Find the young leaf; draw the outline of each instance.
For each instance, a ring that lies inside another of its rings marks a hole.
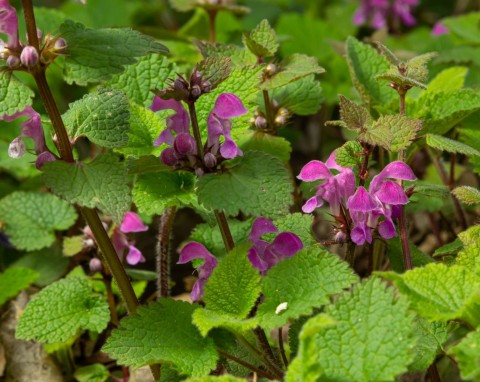
[[[385,80],[391,83],[391,84],[395,84],[401,87],[418,87],[422,89],[426,89],[427,87],[425,84],[412,78],[399,74],[396,69],[392,69],[387,72],[377,75],[375,79],[381,80]]]
[[[448,350],[448,354],[453,355],[457,361],[461,376],[463,380],[470,380],[477,381],[480,377],[480,348],[478,345],[480,342],[480,331],[475,331],[467,334],[462,340],[462,341]]]
[[[89,163],[69,163],[61,161],[48,162],[44,166],[43,178],[46,185],[49,188],[55,193],[71,203],[76,203],[82,206],[92,208],[98,208],[111,217],[118,225],[122,220],[124,215],[130,208],[131,198],[128,184],[126,167],[115,155],[108,153],[99,156]]]
[[[104,365],[99,363],[95,363],[90,365],[81,367],[77,369],[74,374],[75,379],[80,382],[102,382],[106,381],[109,377],[109,371]]]
[[[192,315],[199,306],[168,299],[161,299],[153,303],[139,308],[136,313],[123,319],[118,329],[115,328],[102,349],[113,358],[117,359],[120,364],[138,367],[149,364],[164,363],[172,364],[179,373],[191,376],[201,376],[207,374],[216,367],[218,356],[212,339],[202,337],[198,330],[192,323]]]
[[[55,240],[54,230],[66,230],[76,221],[77,215],[73,207],[64,201],[51,194],[32,192],[19,192],[12,193],[0,200],[0,219],[3,223],[5,227],[5,233],[8,237],[10,242],[18,249],[31,251],[50,246]]]
[[[480,203],[480,190],[476,189],[476,188],[468,186],[462,186],[454,189],[452,192],[455,196],[455,197],[461,201],[466,204],[476,204]]]
[[[198,308],[193,315],[193,322],[198,328],[200,332],[203,336],[207,336],[210,331],[215,328],[222,328],[234,333],[245,333],[257,327],[258,325],[258,321],[255,317],[247,319],[241,319],[229,314],[202,308]]]
[[[206,376],[195,378],[190,378],[185,381],[186,382],[247,382],[247,380],[242,378],[242,379],[237,378],[233,376],[227,375],[223,375],[221,376]]]
[[[128,99],[148,108],[152,103],[154,95],[151,89],[166,89],[169,85],[169,79],[175,78],[178,70],[175,64],[169,62],[165,56],[161,56],[157,54],[150,54],[140,58],[136,63],[126,66],[124,73],[113,75],[106,86],[121,90],[127,95]]]
[[[93,142],[102,146],[111,148],[126,146],[128,139],[129,121],[130,115],[129,110],[130,106],[124,93],[117,89],[112,89],[102,88],[96,92],[87,94],[81,99],[71,104],[69,109],[62,117],[71,138],[76,139],[81,136],[85,136]]]
[[[229,215],[236,215],[241,211],[247,215],[273,217],[281,216],[287,213],[292,201],[291,194],[293,190],[291,180],[287,170],[279,159],[259,151],[249,151],[243,156],[226,163],[224,172],[220,174],[210,174],[200,177],[197,183],[198,189],[198,201],[207,208],[224,210]]]
[[[313,313],[313,309],[329,303],[329,296],[336,294],[347,288],[353,283],[357,281],[357,277],[352,272],[348,265],[337,257],[321,249],[304,249],[292,257],[281,262],[269,270],[268,274],[264,279],[262,290],[266,300],[260,305],[257,315],[263,328],[271,329],[285,325],[290,320]],[[277,308],[281,305],[286,303],[286,309],[279,312]]]
[[[457,66],[446,69],[439,73],[433,80],[428,83],[428,87],[426,91],[420,94],[419,99],[421,99],[426,95],[435,93],[445,91],[455,90],[463,88],[466,77],[468,73],[468,68],[461,66]]]
[[[471,227],[465,231],[458,234],[459,238],[463,245],[463,249],[459,252],[456,260],[456,264],[463,266],[470,271],[475,272],[478,276],[480,273],[480,226],[476,225]]]
[[[345,167],[352,167],[362,163],[363,161],[364,155],[362,155],[363,149],[362,145],[357,141],[347,141],[346,143],[336,150],[335,155],[335,160],[338,165]]]
[[[276,33],[270,25],[268,20],[264,19],[248,34],[243,34],[243,42],[246,47],[255,55],[259,57],[266,57],[273,56],[276,52],[279,46],[277,39]]]
[[[226,57],[208,57],[197,65],[197,70],[203,74],[202,80],[206,80],[210,81],[212,89],[214,89],[229,76],[231,69],[231,62],[230,58]]]
[[[438,55],[436,52],[430,52],[414,57],[406,62],[407,70],[407,74],[408,78],[412,79],[420,83],[424,83],[428,78],[428,69],[426,64]]]
[[[34,96],[34,92],[27,86],[18,80],[16,78],[11,72],[1,70],[0,73],[0,116],[6,115],[10,116],[19,111],[21,111],[28,105],[32,105],[32,99]]]
[[[38,278],[39,274],[31,269],[18,267],[8,267],[4,272],[0,273],[0,307],[7,301],[11,298],[16,296],[19,292],[26,288]]]
[[[204,58],[211,57],[228,57],[231,59],[232,67],[242,67],[248,65],[254,65],[257,61],[257,57],[248,50],[243,47],[237,45],[231,44],[224,44],[217,42],[215,43],[193,39],[193,42],[196,46]]]
[[[140,175],[134,185],[133,194],[133,200],[141,212],[148,214],[161,214],[167,207],[174,206],[185,206],[195,202],[196,198],[194,191],[194,186],[195,178],[191,173],[180,171],[178,172],[168,171],[147,173]]]
[[[452,153],[458,153],[471,156],[480,156],[480,152],[464,143],[459,142],[439,135],[431,134],[426,134],[426,141],[427,145],[436,149],[446,151]]]
[[[369,112],[364,106],[358,105],[354,102],[342,95],[339,95],[340,116],[342,121],[345,122],[347,128],[351,130],[363,130],[371,124],[372,119]]]
[[[81,24],[68,20],[60,27],[59,34],[68,42],[68,48],[65,60],[64,71],[65,80],[69,83],[75,82],[79,85],[84,86],[88,84],[108,80],[112,75],[122,72],[125,66],[136,62],[135,57],[143,56],[149,53],[167,53],[168,49],[150,37],[130,29],[89,29]]]
[[[68,277],[52,284],[40,291],[28,304],[20,318],[15,332],[18,339],[31,340],[47,343],[63,342],[76,334],[79,329],[95,331],[99,333],[105,329],[110,318],[110,314],[107,302],[101,297],[93,294],[87,279],[78,277]]]

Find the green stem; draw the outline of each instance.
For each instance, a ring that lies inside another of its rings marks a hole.
[[[264,377],[269,379],[272,380],[276,378],[275,376],[267,371],[262,370],[255,366],[232,355],[221,350],[222,349],[217,349],[217,350],[222,356],[235,362],[251,370],[256,373],[261,377]]]
[[[192,100],[192,102],[188,102],[189,113],[191,121],[193,133],[196,142],[197,150],[198,155],[199,155],[202,162],[203,164],[204,153],[199,126],[197,117],[196,112],[195,104]]]
[[[228,222],[223,211],[216,210],[214,211],[217,222],[217,223],[221,232],[222,238],[227,252],[230,252],[234,247],[234,241],[229,227]]]
[[[174,220],[176,212],[176,207],[174,206],[166,209],[160,218],[159,227],[159,231],[157,247],[157,287],[160,297],[168,297],[169,293],[169,278],[170,268],[169,270],[170,239]]]

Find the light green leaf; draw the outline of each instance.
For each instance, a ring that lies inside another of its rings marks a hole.
[[[307,247],[317,245],[317,241],[313,235],[312,227],[313,223],[313,216],[310,214],[305,214],[296,212],[278,218],[273,221],[274,224],[280,232],[292,232],[298,236],[301,240],[304,246]]]
[[[167,48],[150,37],[130,29],[89,29],[81,24],[68,20],[60,28],[59,33],[68,43],[64,67],[65,80],[69,83],[75,82],[79,85],[84,86],[88,84],[108,80],[112,75],[122,72],[125,66],[136,62],[135,57],[143,56],[149,53],[164,53],[168,52]]]
[[[255,55],[259,57],[266,57],[273,56],[278,49],[279,45],[277,41],[277,37],[275,32],[268,22],[268,20],[264,19],[248,34],[243,34],[243,42],[246,47]]]
[[[335,160],[338,165],[345,167],[352,167],[357,165],[363,162],[364,155],[361,154],[364,150],[360,143],[357,141],[347,141],[346,143],[336,150],[335,155]]]
[[[176,78],[178,70],[175,64],[169,62],[166,57],[156,54],[149,54],[139,58],[137,62],[126,67],[124,73],[113,75],[108,82],[108,87],[122,90],[127,95],[128,99],[148,108],[152,103],[154,96],[152,89],[166,89],[169,85],[168,80]]]
[[[409,298],[413,309],[421,316],[433,320],[443,321],[457,319],[463,319],[475,327],[479,324],[480,300],[480,282],[475,274],[461,266],[455,265],[448,267],[442,263],[429,264],[422,268],[417,268],[408,271],[401,275],[393,272],[384,272],[380,275],[395,283],[401,293]]]
[[[451,255],[455,254],[461,250],[464,246],[460,239],[459,240],[458,238],[453,241],[442,246],[436,249],[433,255],[433,257],[435,257],[447,255]]]
[[[119,329],[114,330],[102,349],[121,364],[137,367],[149,364],[160,363],[172,364],[179,373],[191,376],[201,376],[207,374],[216,367],[216,363],[218,356],[212,339],[202,337],[198,330],[192,323],[192,315],[198,306],[179,301],[167,299],[161,299],[156,302],[140,307],[135,314],[122,319]]]
[[[39,249],[50,246],[55,240],[54,230],[66,230],[76,221],[77,215],[74,209],[67,203],[53,195],[45,193],[29,192],[19,192],[12,193],[0,200],[0,219],[5,226],[5,234],[9,237],[9,241],[17,248],[30,251]]]
[[[180,171],[178,172],[170,171],[157,172],[147,173],[140,175],[134,185],[133,194],[133,200],[140,212],[148,214],[161,214],[167,207],[174,206],[186,206],[196,201],[196,197],[194,191],[194,184],[195,178],[191,173]]]
[[[452,153],[458,153],[471,156],[480,156],[480,152],[466,144],[461,142],[450,139],[440,135],[430,134],[426,134],[426,141],[427,145],[436,149],[446,151]]]
[[[422,123],[420,120],[400,115],[383,115],[369,127],[365,133],[361,135],[364,140],[371,144],[378,145],[395,152],[406,149],[410,144],[422,127]]]
[[[69,109],[62,117],[67,128],[69,135],[74,139],[84,135],[93,142],[102,146],[112,148],[125,146],[128,140],[129,120],[130,117],[128,100],[123,92],[117,89],[111,89],[103,88],[95,92],[86,95],[81,99],[71,104]]]
[[[75,379],[80,382],[102,382],[106,381],[109,377],[109,372],[107,368],[102,364],[97,363],[86,366],[81,367],[76,370],[74,374]]]
[[[418,82],[422,84],[428,80],[428,76],[429,72],[427,67],[427,63],[429,62],[438,55],[436,52],[429,52],[412,58],[406,62],[407,70],[407,74],[408,78]]]
[[[18,267],[10,267],[0,274],[0,307],[7,301],[11,298],[16,296],[19,292],[26,288],[38,278],[39,274],[31,269]]]
[[[56,282],[40,291],[27,305],[19,320],[16,331],[17,339],[32,340],[47,343],[63,342],[76,334],[79,329],[95,331],[99,333],[105,329],[110,318],[108,305],[104,298],[93,294],[87,279],[76,277],[70,277]]]
[[[242,378],[242,379],[237,378],[233,376],[228,375],[224,375],[222,376],[205,376],[197,378],[190,378],[185,381],[186,382],[247,382],[247,380]]]
[[[202,80],[208,80],[211,84],[211,89],[214,89],[229,76],[231,69],[231,62],[230,58],[226,57],[207,57],[198,64],[197,67],[198,72],[203,74]]]
[[[355,286],[351,292],[346,292],[325,310],[326,314],[336,321],[336,325],[321,331],[315,336],[317,361],[323,373],[318,381],[354,381],[358,382],[391,381],[398,375],[407,370],[407,365],[412,361],[411,348],[416,340],[411,336],[412,326],[412,316],[408,312],[408,303],[405,298],[396,296],[394,288],[388,288],[377,278],[371,278]]]
[[[117,224],[121,222],[125,213],[130,209],[131,198],[128,183],[127,172],[124,163],[120,162],[116,156],[110,153],[100,155],[90,163],[69,163],[61,161],[47,162],[42,169],[44,170],[43,176],[46,186],[50,188],[55,193],[71,203],[76,203],[82,206],[92,208],[96,207],[106,214],[112,217]]]
[[[244,156],[225,163],[224,171],[220,174],[210,174],[200,177],[197,183],[198,191],[198,201],[207,208],[223,210],[228,215],[236,215],[241,211],[246,215],[274,217],[286,214],[292,202],[292,183],[288,172],[280,160],[261,151],[248,151]]]
[[[342,121],[345,122],[347,128],[351,130],[363,130],[371,124],[372,119],[368,110],[364,107],[355,103],[342,95],[339,95],[340,116]]]
[[[466,204],[476,204],[480,203],[480,190],[476,189],[476,188],[468,186],[462,186],[455,188],[452,192],[455,196],[455,197],[461,201]]]
[[[262,151],[276,157],[284,162],[288,162],[292,148],[290,142],[285,139],[286,138],[276,136],[260,131],[254,131],[245,134],[239,142],[239,146],[244,152],[249,151]]]
[[[404,76],[398,73],[396,69],[390,69],[387,73],[383,73],[376,76],[377,80],[385,80],[392,84],[403,87],[407,86],[412,87],[418,87],[422,89],[426,89],[427,87],[425,84],[410,77]]]
[[[458,254],[456,260],[456,264],[463,266],[468,270],[472,272],[476,272],[480,276],[480,225],[476,225],[471,227],[465,231],[458,234],[459,239],[460,239],[463,245],[462,250]]]
[[[204,58],[211,57],[228,57],[231,59],[232,67],[240,67],[248,65],[254,65],[257,61],[257,57],[248,50],[243,47],[238,46],[233,44],[223,44],[218,42],[212,43],[207,41],[197,40],[194,39],[193,42],[197,47]]]
[[[198,308],[193,315],[193,322],[198,328],[203,336],[207,336],[210,331],[215,328],[223,328],[235,333],[244,333],[258,326],[258,321],[256,318],[242,319],[238,318],[233,315],[225,313],[214,311],[208,309]]]
[[[19,111],[21,111],[28,105],[32,104],[32,99],[34,96],[34,92],[27,86],[21,82],[10,72],[1,70],[0,73],[0,116],[6,115],[10,116]]]
[[[264,90],[271,90],[283,86],[307,76],[314,74],[319,74],[325,72],[324,68],[318,65],[318,62],[316,58],[307,56],[302,54],[292,54],[285,59],[281,64],[281,69],[271,77],[263,82],[260,87]]]
[[[480,19],[480,12],[472,12],[467,14],[459,16],[447,18],[443,19],[442,21],[451,33],[462,42],[476,45],[480,44],[480,38],[478,35],[478,27]]]
[[[358,280],[346,262],[341,261],[338,257],[322,249],[304,249],[292,257],[285,259],[269,270],[263,282],[262,290],[266,300],[260,305],[257,315],[263,328],[270,329],[282,326],[291,320],[312,313],[314,308],[318,308],[328,303],[330,296],[340,292]],[[285,309],[280,310],[281,303]]]
[[[462,340],[462,341],[448,350],[448,354],[453,355],[457,361],[461,376],[463,380],[469,380],[478,381],[480,378],[480,331],[475,331],[467,334]]]
[[[456,66],[444,70],[437,75],[433,80],[428,83],[428,87],[426,91],[420,94],[419,99],[431,93],[438,93],[436,92],[455,90],[463,88],[466,76],[468,72],[468,67]]]

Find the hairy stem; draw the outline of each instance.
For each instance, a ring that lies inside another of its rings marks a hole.
[[[171,233],[176,211],[176,207],[174,206],[166,209],[160,217],[159,228],[159,233],[157,237],[158,241],[156,250],[157,254],[157,263],[156,261],[157,269],[157,285],[158,295],[161,297],[169,297],[169,282],[170,266],[169,262],[170,244]]]
[[[274,120],[273,110],[271,101],[267,90],[262,90],[263,95],[265,108],[266,114],[267,125],[269,130],[273,130]]]
[[[259,375],[259,376],[267,378],[272,380],[276,378],[275,375],[274,375],[267,371],[262,370],[259,368],[230,354],[225,352],[221,349],[217,349],[217,350],[222,356],[235,362],[251,370]]]
[[[288,360],[285,351],[284,347],[283,332],[282,328],[278,328],[279,347],[281,356],[285,367],[288,368]]]
[[[104,274],[102,274],[104,284],[105,284],[107,294],[107,298],[109,306],[111,317],[111,321],[114,326],[118,326],[119,325],[119,321],[116,309],[116,306],[111,284],[111,277]]]
[[[279,379],[282,380],[283,378],[283,373],[275,364],[271,363],[269,359],[261,352],[247,340],[247,339],[240,335],[236,335],[236,337],[239,342],[250,354],[256,358],[265,365],[266,368]]]
[[[268,341],[268,339],[263,329],[259,327],[258,327],[253,330],[253,331],[258,341],[263,352],[272,365],[276,365],[275,366],[280,373],[282,372],[281,369],[281,364],[273,352],[273,351]]]
[[[430,379],[431,382],[441,382],[441,379],[437,368],[435,363],[433,363],[429,366],[428,371],[428,375]]]
[[[349,241],[347,245],[347,247],[345,256],[345,260],[352,268],[353,270],[355,263],[355,254],[356,244],[351,241]]]
[[[200,131],[196,112],[195,103],[193,102],[188,102],[189,113],[191,121],[194,138],[196,142],[197,152],[203,162],[204,155],[204,151],[202,143]]]
[[[234,241],[225,215],[223,211],[217,210],[214,211],[217,222],[217,223],[221,232],[222,238],[227,252],[230,252],[234,247]]]
[[[209,30],[210,42],[215,43],[216,43],[216,16],[218,11],[216,10],[209,10],[207,11],[209,18]]]

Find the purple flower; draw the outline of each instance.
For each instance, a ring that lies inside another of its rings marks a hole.
[[[0,32],[6,34],[8,37],[8,49],[15,49],[19,47],[18,28],[18,20],[15,8],[10,5],[8,0],[0,0]]]
[[[375,29],[381,29],[387,27],[387,20],[390,18],[394,18],[399,20],[407,26],[413,26],[416,22],[415,18],[411,15],[412,8],[418,4],[418,0],[362,0],[360,6],[355,13],[353,17],[353,21],[355,25],[362,25],[368,23]]]
[[[184,133],[189,134],[190,119],[188,113],[183,106],[181,102],[173,99],[164,100],[155,95],[151,108],[154,112],[167,109],[173,110],[176,112],[172,115],[166,118],[166,123],[167,127],[154,142],[154,146],[159,146],[164,143],[173,146],[174,145],[175,137],[172,132],[179,134]]]
[[[148,230],[148,226],[145,225],[137,214],[133,212],[127,212],[121,224],[120,229],[121,231],[125,233],[136,232],[143,232]]]
[[[326,180],[321,185],[317,187],[316,195],[308,200],[302,208],[303,212],[308,213],[312,212],[318,207],[323,205],[325,200],[329,203],[332,215],[336,216],[340,216],[340,207],[341,203],[346,204],[347,200],[355,191],[355,177],[351,168],[345,168],[338,165],[335,161],[335,150],[325,163],[315,160],[308,163],[303,167],[297,178],[304,181],[311,182],[319,180]],[[340,173],[333,175],[330,170],[336,170]]]
[[[136,213],[132,212],[128,212],[125,216],[120,226],[114,229],[112,236],[112,243],[117,253],[120,257],[122,259],[126,251],[128,250],[126,258],[127,263],[134,266],[140,262],[145,262],[145,259],[140,251],[134,245],[135,241],[128,240],[126,233],[147,231],[149,227],[144,224]]]
[[[38,62],[39,58],[39,54],[35,47],[28,45],[23,48],[23,49],[20,56],[20,60],[22,64],[29,68],[35,66]]]
[[[262,274],[266,274],[268,270],[279,262],[286,258],[294,255],[303,248],[303,244],[300,238],[292,232],[285,232],[279,233],[271,243],[260,238],[265,234],[278,232],[276,226],[268,219],[264,217],[258,217],[253,224],[251,232],[248,240],[254,244],[249,250],[248,257],[253,266],[259,270]]]
[[[438,21],[433,27],[431,33],[434,36],[438,36],[446,34],[450,33],[449,32],[448,28],[440,21]]]
[[[204,286],[217,265],[217,260],[202,244],[195,242],[191,242],[184,246],[180,253],[178,264],[184,264],[195,259],[202,259],[205,261],[196,268],[198,275],[198,279],[195,284],[190,295],[193,302],[196,301],[202,297],[203,295]]]

